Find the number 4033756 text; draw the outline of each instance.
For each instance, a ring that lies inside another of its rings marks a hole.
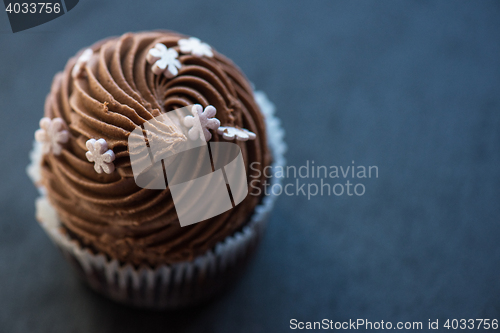
[[[9,3],[5,10],[10,14],[12,13],[19,14],[17,13],[28,14],[39,14],[44,13],[49,14],[53,13],[58,14],[61,10],[61,3],[41,3],[43,2],[38,3],[32,2],[34,3]]]

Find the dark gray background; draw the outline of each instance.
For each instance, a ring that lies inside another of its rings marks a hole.
[[[288,332],[290,319],[312,321],[327,318],[337,321],[361,318],[377,321],[422,321],[452,318],[500,318],[500,167],[500,1],[307,1],[303,0],[257,1],[81,1],[71,12],[41,26],[13,35],[5,13],[0,13],[0,95],[1,109],[0,154],[0,332]],[[366,193],[363,197],[280,197],[263,244],[243,279],[221,298],[201,308],[173,313],[152,313],[121,307],[96,295],[81,284],[34,219],[34,201],[37,193],[23,171],[53,75],[81,48],[110,35],[156,28],[170,29],[197,36],[234,60],[254,83],[275,102],[287,134],[289,164],[299,166],[312,159],[316,165],[378,165],[380,178],[365,181]]]

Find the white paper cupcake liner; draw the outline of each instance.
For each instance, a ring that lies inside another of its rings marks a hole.
[[[115,258],[111,260],[102,254],[94,254],[88,249],[81,247],[76,240],[71,239],[62,229],[56,212],[49,202],[42,188],[39,188],[41,195],[36,201],[36,216],[41,225],[53,241],[82,274],[91,287],[117,301],[137,306],[159,309],[183,307],[198,303],[211,297],[221,289],[236,276],[254,251],[263,233],[271,210],[276,199],[275,195],[271,194],[263,198],[262,202],[256,207],[250,221],[244,228],[220,242],[211,250],[193,260],[169,265],[163,265],[153,268],[147,266],[135,267],[130,264],[121,264]],[[274,106],[263,92],[255,91],[255,97],[264,115],[267,128],[268,143],[273,157],[272,171],[277,166],[285,166],[284,154],[287,148],[283,140],[284,133],[279,120],[274,114]],[[41,150],[39,145],[35,142],[27,172],[35,184],[40,184],[40,162]],[[274,176],[271,180],[271,186],[282,181]]]

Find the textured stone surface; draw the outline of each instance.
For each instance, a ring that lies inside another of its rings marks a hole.
[[[2,118],[0,180],[0,332],[288,332],[290,320],[342,320],[364,318],[375,321],[424,321],[433,318],[500,318],[500,244],[500,59],[500,7],[497,2],[393,1],[268,1],[228,2],[176,1],[174,6],[163,1],[125,3],[111,0],[99,2],[81,1],[71,12],[41,26],[12,35],[5,13],[0,15],[0,97]],[[91,292],[81,284],[34,219],[34,201],[37,194],[24,170],[53,75],[82,47],[106,36],[163,27],[198,37],[235,61],[253,82],[275,102],[287,133],[288,164],[299,166],[312,159],[316,165],[378,165],[380,178],[365,181],[366,193],[363,197],[280,197],[262,245],[244,278],[222,298],[198,309],[169,314],[143,312],[116,305]]]

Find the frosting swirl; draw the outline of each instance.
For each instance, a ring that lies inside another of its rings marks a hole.
[[[129,33],[122,36],[101,41],[90,47],[93,52],[78,76],[71,74],[82,51],[69,60],[64,70],[56,75],[45,104],[45,116],[50,118],[61,117],[68,125],[70,137],[60,155],[46,154],[42,162],[42,183],[51,202],[57,211],[65,231],[84,246],[125,263],[156,265],[190,260],[211,248],[217,243],[244,226],[261,198],[249,194],[239,205],[220,215],[190,226],[180,227],[169,189],[161,190],[144,189],[137,186],[132,173],[128,147],[128,137],[136,127],[166,112],[193,104],[212,105],[217,109],[217,117],[223,126],[227,124],[247,129],[258,135],[255,141],[235,142],[240,148],[246,165],[248,181],[260,174],[262,178],[259,186],[263,186],[263,169],[270,161],[263,117],[254,99],[252,88],[243,74],[231,61],[214,50],[212,58],[181,53],[177,42],[186,36],[171,32],[157,31],[155,32]],[[182,65],[177,76],[170,78],[153,73],[147,59],[147,52],[159,42],[180,52],[179,60]],[[110,174],[96,173],[92,163],[87,162],[85,142],[92,138],[104,138],[115,155],[115,171]],[[212,141],[223,141],[222,136],[213,131]]]

